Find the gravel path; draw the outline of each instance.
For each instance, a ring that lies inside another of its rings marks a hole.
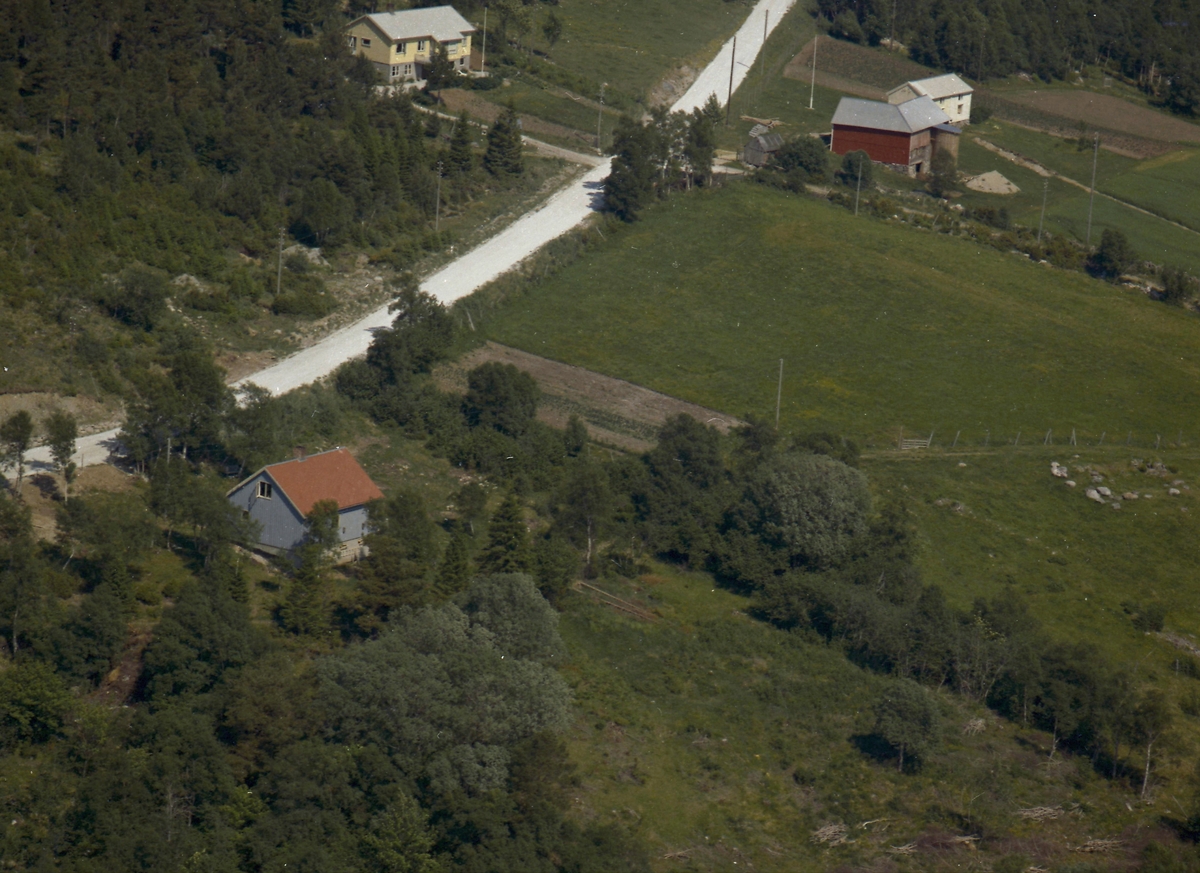
[[[424,280],[420,287],[448,305],[516,266],[546,244],[591,216],[600,206],[602,182],[609,174],[611,160],[606,158],[591,171],[551,197],[543,206],[519,219],[496,236],[476,247]],[[333,333],[313,345],[261,371],[232,383],[235,389],[255,383],[277,396],[325,377],[343,363],[366,353],[375,331],[389,327],[392,319],[384,306],[355,323]],[[689,112],[703,105],[711,94],[724,106],[728,92],[734,40],[738,44],[732,84],[735,90],[746,76],[763,45],[765,22],[772,31],[796,0],[759,0],[733,40],[728,41],[671,110]],[[78,439],[75,463],[80,466],[103,463],[120,450],[116,429]],[[32,467],[43,468],[50,462],[48,450],[40,446],[27,454]]]

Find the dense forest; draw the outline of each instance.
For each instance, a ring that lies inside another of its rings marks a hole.
[[[328,3],[211,3],[157,4],[5,0],[0,9],[5,26],[0,34],[0,302],[13,332],[45,336],[36,357],[51,350],[70,362],[59,389],[129,394],[121,376],[139,368],[112,363],[113,335],[122,332],[127,355],[157,338],[154,329],[172,320],[171,310],[230,324],[271,313],[309,319],[327,315],[338,303],[325,289],[323,274],[298,261],[276,276],[279,244],[356,249],[397,270],[450,243],[449,234],[435,232],[434,213],[492,191],[507,192],[522,173],[519,132],[510,113],[488,137],[489,159],[481,162],[467,118],[444,125],[414,104],[432,97],[379,93],[371,65],[350,55],[340,34],[346,16]],[[66,374],[77,365],[99,381],[76,384]],[[13,371],[5,376],[9,388],[29,388]],[[189,284],[169,285],[182,274]]]
[[[832,35],[873,44],[892,38],[904,43],[915,61],[983,80],[1024,71],[1046,80],[1066,78],[1068,72],[1085,64],[1101,66],[1137,84],[1173,111],[1194,115],[1200,108],[1200,64],[1192,38],[1200,11],[1192,0],[1164,0],[1150,3],[1129,0],[975,0],[817,0],[818,13],[830,22]]]

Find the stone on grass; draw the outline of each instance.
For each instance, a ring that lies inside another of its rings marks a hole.
[[[1093,488],[1088,488],[1085,493],[1086,497],[1089,499],[1099,503],[1104,503],[1106,502],[1097,490]]]

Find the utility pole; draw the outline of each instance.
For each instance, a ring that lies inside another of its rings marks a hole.
[[[757,84],[754,105],[755,111],[758,111],[763,83],[765,76],[765,48],[769,32],[769,10],[764,10],[764,32],[762,45],[759,52],[760,60],[760,76]]]
[[[769,10],[765,10],[763,43],[760,49],[760,80],[764,74],[765,66],[765,47],[769,31]]]
[[[1039,221],[1039,228],[1037,237],[1037,241],[1040,245],[1043,230],[1045,209],[1047,200],[1048,184],[1048,177],[1044,181],[1043,201],[1041,209],[1041,215]]]
[[[485,3],[485,13],[482,43],[481,64],[481,73],[486,74],[486,52],[487,24],[488,8]]]
[[[437,169],[437,188],[435,212],[435,233],[439,232],[440,228],[440,187],[443,171],[443,163],[439,160],[436,165]]]
[[[279,229],[278,254],[277,286],[276,293],[277,298],[280,295],[281,291],[283,245],[285,229],[281,226]]]
[[[777,403],[775,425],[775,429],[778,430],[780,421],[781,397],[784,359],[781,358],[779,362],[779,372],[777,392]]]
[[[604,90],[607,83],[602,83],[600,87],[600,92],[598,113],[597,128],[596,146],[598,154],[602,154],[601,136],[602,122],[602,114],[604,102]]]
[[[1094,147],[1093,168],[1091,186],[1089,200],[1089,205],[1085,245],[1090,247],[1090,239],[1092,224],[1092,217],[1095,189],[1096,171],[1098,159],[1098,145],[1099,137],[1097,132],[1094,136]]]
[[[813,45],[812,68],[812,80],[811,84],[809,109],[811,110],[815,107],[813,105],[815,93],[815,79],[816,67],[817,45],[819,38],[819,34],[814,37]]]
[[[730,116],[732,101],[732,92],[735,66],[736,52],[736,42],[737,38],[735,33],[733,41],[731,56],[731,62],[727,103],[726,127],[728,127],[730,122]]]
[[[858,216],[859,206],[859,200],[861,189],[861,181],[863,162],[864,158],[860,155],[858,170],[858,174],[856,190],[855,207],[855,215]]]

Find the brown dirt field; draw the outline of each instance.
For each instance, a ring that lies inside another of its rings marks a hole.
[[[37,429],[35,441],[40,440],[42,422],[56,409],[60,408],[76,417],[81,435],[100,432],[120,424],[122,409],[117,405],[107,406],[90,397],[83,396],[67,397],[47,392],[21,392],[17,393],[0,394],[0,421],[23,409],[31,414]]]
[[[466,372],[488,361],[515,365],[535,378],[544,394],[537,418],[555,427],[564,427],[571,413],[578,415],[586,424],[593,440],[629,451],[640,452],[651,448],[657,431],[671,415],[685,413],[724,432],[743,423],[739,419],[620,380],[491,342],[436,370],[435,379],[444,390],[466,392]]]
[[[817,82],[821,85],[871,99],[885,99],[886,91],[909,80],[927,77],[936,73],[897,53],[879,49],[874,49],[835,39],[827,38],[821,40],[817,50]],[[811,77],[811,60],[814,44],[810,40],[785,68],[783,74],[786,78],[809,81]]]
[[[57,533],[55,518],[57,508],[61,505],[61,487],[59,477],[40,471],[26,474],[21,491],[21,499],[31,509],[34,534],[39,540],[52,541]],[[71,490],[72,496],[91,491],[120,492],[134,488],[135,478],[115,467],[105,464],[80,468]]]
[[[1196,125],[1110,95],[1089,92],[1041,91],[1004,92],[1004,98],[1045,112],[1138,137],[1154,139],[1165,142],[1200,142],[1200,125]]]
[[[448,114],[457,114],[465,108],[474,120],[491,124],[501,112],[501,107],[489,102],[472,92],[459,89],[450,89],[441,94],[445,105],[442,111]],[[551,136],[564,140],[577,141],[583,146],[594,147],[594,141],[579,131],[569,127],[545,121],[533,116],[521,114],[522,132],[532,137]]]

